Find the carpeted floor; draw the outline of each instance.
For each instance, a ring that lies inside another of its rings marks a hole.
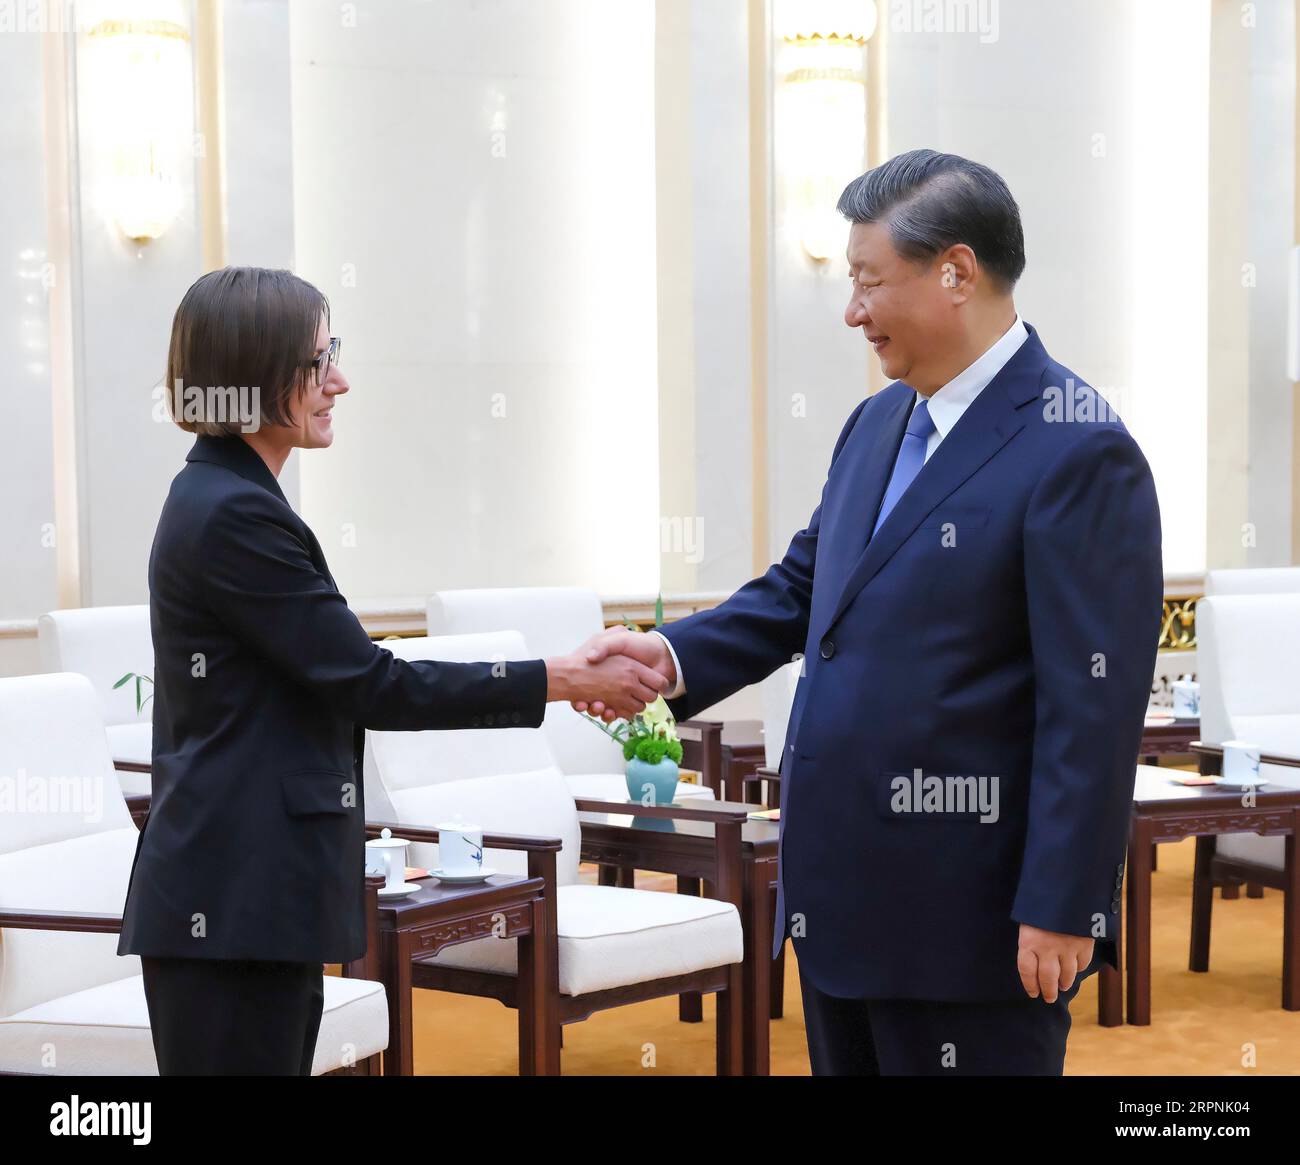
[[[1193,842],[1162,846],[1153,890],[1152,1025],[1103,1029],[1096,1022],[1095,976],[1086,982],[1073,1004],[1074,1025],[1065,1072],[1075,1075],[1193,1075],[1300,1074],[1300,1013],[1280,1010],[1282,894],[1268,889],[1262,899],[1215,900],[1210,973],[1196,975],[1187,970]],[[714,1070],[712,1001],[706,1000],[703,1024],[678,1023],[675,998],[603,1012],[564,1030],[563,1073],[570,1075],[634,1075],[649,1071],[681,1075],[712,1075]],[[514,1075],[517,1071],[515,1014],[495,1002],[417,990],[415,1002],[415,1065],[417,1074]],[[771,1023],[772,1075],[809,1074],[795,962],[788,947],[785,1018]],[[670,879],[640,873],[638,888],[669,889]],[[594,869],[583,866],[583,878],[594,881]]]

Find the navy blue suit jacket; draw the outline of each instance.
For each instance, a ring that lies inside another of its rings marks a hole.
[[[916,394],[898,382],[859,404],[839,437],[819,507],[781,560],[718,607],[666,626],[688,688],[671,710],[686,718],[804,654],[784,754],[776,952],[790,934],[804,975],[828,994],[846,997],[989,1001],[1024,997],[1016,966],[1019,923],[1099,939],[1098,954],[1112,961],[1136,759],[1153,673],[1163,595],[1159,513],[1151,472],[1136,443],[1098,395],[1048,355],[1032,327],[1027,340],[954,425],[875,535],[869,537]],[[931,812],[904,797],[918,769],[924,777],[978,777],[997,797],[996,821],[961,812]]]

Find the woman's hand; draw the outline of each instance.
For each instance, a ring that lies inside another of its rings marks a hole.
[[[547,678],[547,700],[586,704],[601,703],[601,715],[607,722],[619,718],[632,718],[671,686],[668,679],[660,672],[626,655],[613,655],[592,663],[583,649],[573,654],[546,660]]]

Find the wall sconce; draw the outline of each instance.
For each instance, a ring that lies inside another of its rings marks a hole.
[[[780,0],[776,13],[777,49],[776,72],[779,82],[777,117],[781,167],[786,177],[786,202],[804,251],[820,264],[843,251],[846,227],[834,207],[844,186],[863,171],[866,147],[866,73],[864,47],[877,26],[877,9],[872,0]]]
[[[141,243],[161,237],[181,213],[187,187],[181,171],[194,160],[191,40],[185,9],[174,0],[141,1],[97,4],[88,26],[77,73],[85,94],[82,103],[88,143],[99,161],[101,207],[126,237]]]

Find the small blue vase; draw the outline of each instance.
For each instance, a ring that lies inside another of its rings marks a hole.
[[[653,765],[636,758],[627,762],[626,777],[629,799],[642,804],[667,805],[674,801],[679,773],[678,764],[666,757]]]

